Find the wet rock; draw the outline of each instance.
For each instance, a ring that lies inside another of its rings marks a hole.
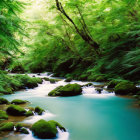
[[[29,134],[29,132],[26,128],[22,127],[20,131],[22,134]]]
[[[55,138],[58,132],[57,129],[58,126],[61,130],[65,130],[65,128],[61,126],[58,122],[52,121],[46,121],[42,119],[42,120],[37,121],[39,122],[34,123],[31,129],[33,131],[34,135],[38,137],[39,138],[44,139],[51,138]]]
[[[6,112],[10,115],[15,116],[24,116],[26,112],[27,111],[23,108],[17,105],[11,105],[7,108]]]
[[[93,86],[93,83],[87,83],[87,84],[80,86],[82,87],[86,87]]]
[[[60,86],[53,90],[47,95],[52,96],[72,96],[81,95],[82,93],[82,89],[80,85],[76,84],[68,84],[65,86]]]
[[[43,115],[41,114],[45,111],[43,109],[37,106],[36,108],[35,106],[35,112],[39,115]]]
[[[100,95],[103,90],[102,88],[101,88],[97,88],[95,89]]]
[[[30,110],[26,112],[25,115],[26,117],[33,116],[34,115],[32,111]]]
[[[19,132],[23,126],[22,125],[21,123],[17,123],[15,126],[16,130],[16,132]]]
[[[4,98],[0,98],[0,104],[8,104],[10,102],[8,100]]]
[[[70,77],[66,79],[65,82],[71,82],[72,81],[72,77],[71,79]]]

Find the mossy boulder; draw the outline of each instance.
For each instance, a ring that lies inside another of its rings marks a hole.
[[[55,79],[50,79],[50,81],[49,79],[50,83],[54,84],[56,81]]]
[[[100,95],[103,90],[102,88],[101,88],[97,88],[95,89]]]
[[[50,79],[46,77],[42,78],[46,81],[50,81]]]
[[[16,130],[16,132],[19,132],[23,126],[21,123],[17,123],[15,126]]]
[[[107,84],[107,88],[113,88],[121,81],[112,80]]]
[[[0,104],[8,104],[10,102],[8,100],[4,98],[0,98]]]
[[[22,134],[29,134],[29,132],[26,128],[22,127],[20,131]]]
[[[30,110],[26,112],[25,115],[26,117],[33,116],[34,115],[32,111]]]
[[[54,121],[46,121],[42,119],[33,124],[32,128],[31,129],[35,136],[37,136],[39,138],[44,139],[51,138],[55,138],[58,132],[57,129],[58,126],[62,131],[62,127],[64,131],[65,130],[60,124]]]
[[[6,112],[2,110],[0,110],[0,120],[7,120],[8,118],[8,116]]]
[[[45,111],[43,109],[37,106],[36,108],[35,106],[35,112],[39,115],[43,115],[41,114]]]
[[[93,86],[93,83],[87,83],[87,84],[80,86],[82,87],[86,87]]]
[[[0,131],[13,131],[14,130],[14,126],[13,122],[8,122],[4,123],[1,123],[0,126]]]
[[[123,81],[125,82],[121,82],[116,85],[114,89],[115,93],[116,94],[123,95],[127,95],[131,93],[135,93],[137,90],[136,86],[132,83],[127,81]]]
[[[10,115],[15,116],[24,116],[26,112],[27,111],[23,108],[17,105],[11,105],[7,108],[6,112]]]
[[[70,78],[65,79],[65,82],[71,82],[72,80],[72,78],[68,77]]]
[[[64,86],[60,86],[53,90],[47,95],[51,96],[74,96],[82,94],[82,89],[80,85],[76,84],[68,84]]]
[[[27,101],[18,99],[14,99],[11,103],[12,104],[17,104],[15,105],[23,104],[27,103]]]

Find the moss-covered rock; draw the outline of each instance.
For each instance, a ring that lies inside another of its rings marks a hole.
[[[107,84],[107,88],[114,88],[120,81],[113,80],[111,81]]]
[[[55,79],[50,79],[50,81],[49,79],[50,83],[54,84],[56,81]]]
[[[13,131],[14,130],[14,126],[13,122],[8,122],[4,123],[1,123],[0,126],[0,131]]]
[[[34,123],[31,129],[33,131],[34,135],[38,137],[39,138],[44,139],[51,138],[55,138],[58,132],[56,127],[60,127],[61,130],[63,128],[65,130],[60,124],[54,121],[48,121],[48,122],[42,119],[42,120],[37,121],[39,122]]]
[[[27,111],[23,108],[17,105],[11,105],[7,108],[6,112],[10,115],[15,116],[24,116],[26,112]]]
[[[133,83],[126,81],[122,82],[121,82],[116,85],[114,89],[115,93],[116,94],[123,95],[127,95],[131,93],[135,93],[137,90],[137,89]]]
[[[26,128],[22,127],[20,131],[22,134],[29,134],[29,132]]]
[[[41,114],[45,111],[43,109],[37,106],[36,108],[35,106],[35,112],[39,115],[43,115]]]
[[[46,81],[50,81],[50,79],[46,77],[42,78]]]
[[[82,87],[86,87],[93,86],[93,83],[87,83],[87,84],[80,86]]]
[[[17,104],[15,105],[23,104],[27,103],[27,101],[18,99],[14,99],[11,103],[12,104]]]
[[[16,130],[16,132],[19,132],[23,126],[21,123],[17,123],[15,126]]]
[[[0,104],[8,104],[10,102],[8,100],[4,98],[0,98]]]
[[[70,77],[66,79],[65,78],[65,82],[71,82],[72,80],[72,78]]]
[[[103,90],[102,88],[101,88],[97,88],[95,89],[100,95]]]
[[[51,96],[74,96],[82,94],[82,89],[80,85],[76,84],[68,84],[65,86],[60,86],[53,90],[47,95]]]
[[[8,118],[8,116],[6,112],[2,110],[0,110],[0,120],[7,120]]]
[[[32,111],[30,110],[26,112],[25,115],[26,117],[33,116],[34,115]]]

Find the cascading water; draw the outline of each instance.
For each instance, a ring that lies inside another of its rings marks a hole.
[[[10,95],[3,96],[10,101],[14,99],[21,99],[30,101],[32,107],[39,106],[44,109],[45,109],[45,113],[41,116],[36,115],[28,118],[23,121],[22,122],[31,124],[35,122],[40,119],[50,120],[54,120],[59,122],[69,131],[65,132],[58,130],[58,136],[57,140],[94,140],[92,139],[99,140],[136,140],[140,139],[139,127],[140,125],[140,113],[139,109],[133,108],[131,106],[133,100],[114,96],[114,93],[110,93],[105,90],[103,90],[101,94],[97,93],[94,86],[83,87],[83,95],[70,97],[49,97],[48,94],[50,91],[59,86],[68,84],[66,81],[65,83],[63,78],[62,80],[53,84],[52,85],[49,81],[45,81],[36,88],[34,89],[28,89],[24,91],[19,91],[14,94]],[[20,134],[14,135],[1,139],[4,140],[37,140],[30,131],[30,135]],[[34,74],[29,74],[30,76],[45,77],[51,78],[45,73],[40,75]],[[69,83],[77,83],[81,85],[87,84],[89,82],[73,81]],[[92,83],[95,85],[99,85],[102,83]]]

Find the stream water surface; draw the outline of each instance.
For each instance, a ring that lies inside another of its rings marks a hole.
[[[56,87],[60,85],[68,84],[62,80],[52,85],[49,81],[45,81],[35,89],[29,89],[25,91],[19,91],[12,95],[5,95],[4,98],[6,98],[10,101],[14,99],[21,99],[30,101],[32,107],[39,106],[47,111],[41,116],[36,116],[27,118],[22,122],[29,123],[33,123],[41,119],[58,121],[60,123],[67,129],[67,132],[59,132],[57,140],[140,140],[140,109],[134,108],[132,106],[133,101],[135,100],[115,96],[114,93],[109,93],[104,90],[101,94],[97,94],[94,87],[83,87],[83,95],[71,97],[48,97],[47,94]],[[29,135],[19,134],[15,135],[11,133],[10,136],[4,138],[1,140],[37,140],[37,138],[33,137],[31,131]],[[73,83],[77,83],[82,85],[87,82],[75,81],[70,82]],[[43,74],[38,77],[50,77]],[[101,84],[99,83],[93,83],[96,84]],[[32,74],[29,75],[32,76]]]

